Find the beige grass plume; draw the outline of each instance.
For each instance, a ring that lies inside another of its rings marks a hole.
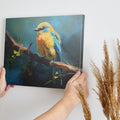
[[[112,61],[109,60],[109,56],[107,46],[105,41],[104,44],[104,53],[105,57],[103,62],[102,65],[102,71],[100,71],[100,69],[96,66],[94,62],[91,63],[93,73],[97,80],[97,85],[98,91],[95,90],[95,92],[96,92],[98,96],[103,109],[103,111],[105,115],[108,120],[120,120],[120,113],[119,115],[120,109],[120,48],[119,39],[117,43],[118,49],[118,63],[117,70],[114,74],[113,69],[113,65]]]
[[[86,97],[84,93],[84,91],[81,85],[79,85],[79,88],[75,88],[78,90],[79,94],[78,95],[80,99],[82,106],[84,114],[85,120],[91,120],[91,113],[87,102]]]

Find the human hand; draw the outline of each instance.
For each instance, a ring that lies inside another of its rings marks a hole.
[[[82,86],[85,96],[88,97],[89,93],[87,85],[87,79],[86,81],[87,77],[87,73],[83,73],[81,74],[79,70],[68,82],[65,89],[64,96],[65,99],[69,99],[67,100],[72,102],[70,103],[73,103],[74,107],[78,105],[80,103],[80,99],[78,93],[79,95],[79,91],[81,88]],[[81,84],[81,87],[80,86]]]
[[[1,67],[0,70],[0,97],[4,96],[6,92],[10,87],[15,87],[12,85],[8,85],[6,84],[6,80],[5,76],[6,72],[5,68]]]

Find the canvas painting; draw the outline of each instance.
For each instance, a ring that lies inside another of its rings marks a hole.
[[[59,88],[64,88],[67,82],[78,70],[82,70],[83,58],[83,50],[84,28],[84,15],[67,15],[63,16],[59,16],[37,17],[15,18],[7,18],[6,21],[5,44],[5,52],[4,65],[6,69],[6,74],[7,84],[13,85],[34,86],[42,87]]]

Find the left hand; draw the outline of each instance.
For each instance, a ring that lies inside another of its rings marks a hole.
[[[5,75],[6,75],[6,71],[5,68],[1,67],[0,70],[0,97],[3,97],[8,89],[11,87],[15,87],[12,85],[7,85]]]

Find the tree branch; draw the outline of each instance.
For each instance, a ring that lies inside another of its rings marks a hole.
[[[61,63],[63,62],[49,60],[39,56],[33,52],[30,48],[32,44],[32,43],[28,46],[30,47],[25,47],[22,45],[17,43],[9,33],[10,32],[6,31],[6,35],[11,42],[12,42],[14,48],[15,47],[16,47],[20,50],[26,53],[33,59],[39,63],[52,67],[54,67],[62,69],[66,71],[67,72],[74,72],[74,73],[78,71],[79,69],[80,71],[80,69],[74,66],[67,64]]]

